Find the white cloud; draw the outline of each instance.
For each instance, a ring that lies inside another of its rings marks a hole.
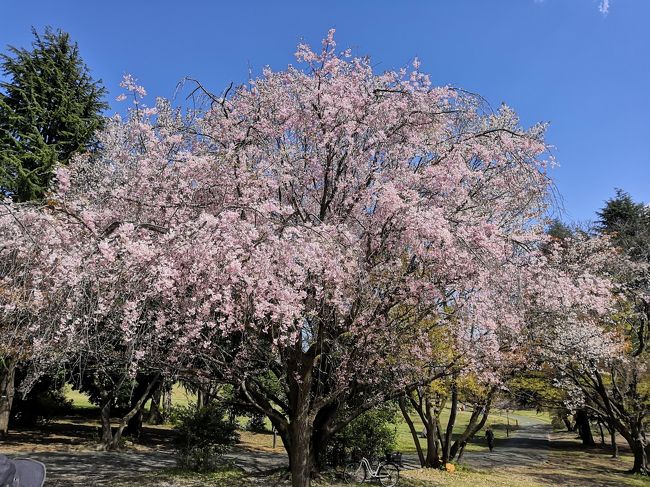
[[[609,12],[610,4],[609,0],[601,0],[600,4],[599,5],[599,10],[603,15],[607,15]]]
[[[609,13],[610,7],[610,0],[599,0],[598,9],[603,16],[605,16]],[[545,3],[546,0],[532,0],[537,4],[541,4]]]

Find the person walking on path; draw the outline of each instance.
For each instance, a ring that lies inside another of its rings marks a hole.
[[[492,452],[494,447],[494,432],[493,432],[491,427],[488,427],[485,432],[485,436],[490,452]]]

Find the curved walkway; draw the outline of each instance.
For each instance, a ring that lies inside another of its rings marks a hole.
[[[493,451],[477,452],[467,452],[463,459],[468,465],[478,468],[493,468],[503,466],[515,466],[520,467],[540,465],[547,461],[550,447],[550,438],[551,428],[550,424],[536,424],[528,426],[524,426],[517,430],[511,438],[498,442]]]
[[[148,452],[89,452],[73,451],[71,452],[53,452],[29,453],[22,455],[12,455],[12,457],[22,456],[40,461],[46,465],[47,471],[47,480],[45,484],[48,487],[87,486],[112,486],[117,479],[124,481],[143,473],[174,467],[177,463],[174,455],[169,452],[152,451]]]

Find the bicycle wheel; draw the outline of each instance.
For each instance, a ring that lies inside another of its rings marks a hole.
[[[383,487],[395,487],[399,480],[399,468],[395,464],[391,463],[385,463],[379,467],[377,476],[379,477],[380,482]]]
[[[349,484],[358,483],[363,483],[366,478],[366,471],[364,467],[362,462],[353,462],[346,465],[344,472],[344,481]]]

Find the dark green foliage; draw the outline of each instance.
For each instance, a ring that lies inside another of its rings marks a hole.
[[[87,394],[91,403],[96,406],[101,407],[106,403],[107,397],[111,396],[110,406],[113,411],[117,413],[128,410],[132,400],[133,392],[137,385],[137,381],[140,377],[125,380],[119,370],[109,374],[107,370],[89,365],[79,371],[74,371],[71,377],[73,387],[83,393]]]
[[[195,407],[190,406],[176,409],[174,414],[177,433],[176,443],[179,454],[179,467],[197,471],[209,471],[217,467],[217,463],[223,453],[238,441],[239,436],[235,429],[235,425],[226,420],[227,410],[221,403],[215,401],[197,411]]]
[[[42,198],[50,183],[56,164],[66,164],[74,153],[86,150],[92,145],[95,132],[104,124],[101,112],[109,106],[102,100],[106,92],[100,81],[94,81],[80,56],[77,44],[72,43],[68,34],[59,30],[55,31],[48,27],[42,35],[33,30],[34,38],[31,50],[9,46],[7,54],[0,55],[3,73],[7,81],[0,82],[0,193],[11,196],[16,201],[28,201]]]
[[[548,227],[546,233],[552,237],[559,240],[564,240],[572,237],[575,231],[569,226],[558,219],[555,219]]]
[[[650,260],[650,209],[642,203],[635,202],[628,193],[618,189],[615,197],[607,201],[604,208],[598,213],[600,228],[604,233],[611,235],[616,245],[625,251],[632,259],[644,261]]]
[[[263,414],[251,414],[245,428],[249,431],[257,433],[264,433],[268,432],[266,425],[266,416]]]
[[[71,413],[73,409],[71,400],[67,399],[64,392],[64,383],[62,374],[56,375],[47,375],[40,377],[25,396],[17,394],[14,399],[11,412],[11,425],[32,426],[47,422],[55,417]],[[26,379],[27,371],[23,368],[19,368],[16,373],[16,382],[21,383]]]
[[[355,419],[329,441],[325,451],[325,458],[320,460],[330,464],[337,465],[343,465],[349,458],[355,452],[370,459],[383,457],[385,453],[392,451],[395,447],[397,431],[394,423],[396,418],[396,410],[390,404],[366,412]]]
[[[616,197],[607,200],[604,208],[597,213],[601,227],[604,231],[617,231],[621,226],[625,226],[630,223],[638,222],[648,217],[647,210],[643,204],[635,202],[629,194],[620,189],[616,189]]]

